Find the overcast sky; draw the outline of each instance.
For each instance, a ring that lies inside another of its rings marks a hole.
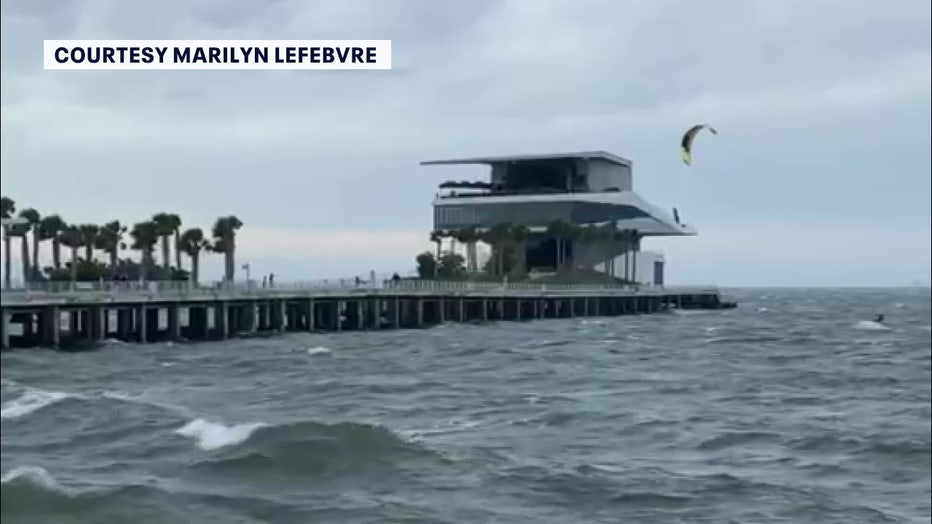
[[[730,285],[901,285],[930,280],[930,68],[930,3],[918,0],[714,0],[538,0],[437,2],[416,0],[163,0],[155,3],[120,0],[11,0],[2,2],[2,193],[45,214],[56,212],[73,222],[139,221],[158,211],[177,212],[187,224],[209,228],[216,216],[233,213],[242,219],[239,260],[285,280],[411,270],[415,253],[430,247],[431,201],[439,181],[483,176],[483,168],[418,167],[419,160],[474,155],[604,149],[634,160],[634,190],[661,207],[677,206],[684,220],[698,227],[698,237],[644,241],[644,248],[666,251],[668,281]],[[392,39],[394,71],[42,71],[42,39]],[[692,169],[679,162],[678,139],[688,125],[712,122],[721,134],[698,137]]]

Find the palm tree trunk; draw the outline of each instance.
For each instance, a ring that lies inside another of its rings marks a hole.
[[[555,237],[554,240],[555,250],[554,255],[555,253],[555,270],[558,271],[560,267],[560,242],[559,238]]]
[[[21,236],[21,260],[23,279],[24,283],[28,283],[30,280],[31,267],[30,256],[29,241],[28,236],[25,234]]]
[[[61,269],[61,245],[57,238],[52,239],[53,255],[53,265],[55,269]]]
[[[497,263],[496,274],[500,276],[504,274],[504,254],[505,248],[504,243],[500,243],[498,247],[497,252]]]
[[[76,283],[77,279],[78,257],[78,247],[71,247],[71,281]]]
[[[190,279],[193,285],[197,288],[199,281],[199,254],[200,253],[196,252],[191,255],[191,268]]]
[[[36,279],[40,274],[40,263],[39,256],[40,238],[37,230],[33,230],[32,235],[32,272],[30,280]],[[38,228],[38,224],[34,227]]]
[[[87,262],[91,262],[93,258],[93,252],[94,248],[93,244],[88,244],[84,246],[85,252],[85,259]]]
[[[228,281],[233,281],[235,276],[235,247],[231,241],[226,244],[225,259],[225,279]]]
[[[519,271],[522,275],[528,272],[526,267],[527,263],[526,259],[527,241],[522,241],[519,247],[518,260],[519,260],[518,265]]]
[[[143,249],[141,256],[141,261],[142,269],[140,277],[144,280],[148,280],[153,264],[153,254],[151,249]]]
[[[175,260],[177,269],[182,270],[182,253],[178,246],[180,242],[180,229],[176,229],[174,232],[174,245]]]
[[[4,284],[6,288],[11,288],[11,241],[8,231],[4,231]]]
[[[111,267],[111,271],[115,271],[119,263],[118,258],[118,246],[110,250],[109,253],[110,263]]]
[[[632,280],[638,283],[637,268],[637,261],[639,249],[639,241],[637,237],[634,237],[634,241],[632,244],[632,251],[633,249],[632,258]]]
[[[162,241],[162,247],[161,245],[162,253],[162,257],[163,265],[166,269],[170,267],[170,247],[169,240],[170,236],[166,235],[161,237]]]

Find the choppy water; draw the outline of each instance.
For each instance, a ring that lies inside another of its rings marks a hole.
[[[330,335],[296,334],[279,338],[192,345],[112,345],[90,354],[18,351],[2,355],[2,519],[5,524],[20,522],[243,523],[367,522],[510,523],[643,522],[928,522],[930,518],[930,291],[740,291],[739,310],[479,326],[447,325],[428,330]],[[867,322],[878,310],[887,313],[886,327]]]

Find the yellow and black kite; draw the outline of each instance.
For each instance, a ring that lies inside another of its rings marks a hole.
[[[691,165],[692,158],[691,157],[691,147],[696,135],[703,129],[708,129],[712,134],[717,135],[716,129],[706,124],[700,124],[692,127],[683,135],[681,142],[681,149],[683,162],[687,165]]]

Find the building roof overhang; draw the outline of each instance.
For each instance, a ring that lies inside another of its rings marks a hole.
[[[583,151],[579,152],[517,155],[509,156],[491,156],[425,161],[420,162],[420,166],[451,165],[486,164],[512,163],[538,161],[551,161],[580,159],[584,160],[591,159],[596,159],[631,168],[632,161],[605,151]]]

